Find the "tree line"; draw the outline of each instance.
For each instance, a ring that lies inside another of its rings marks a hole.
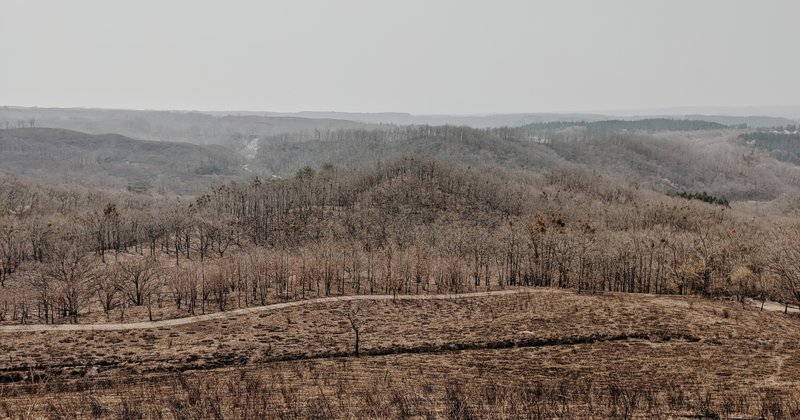
[[[745,143],[768,152],[774,157],[779,160],[790,162],[796,165],[800,165],[800,132],[795,124],[784,127],[778,127],[770,129],[762,129],[740,135],[740,140]]]
[[[252,167],[262,167],[266,174],[288,177],[303,165],[318,168],[330,163],[343,168],[368,168],[380,162],[408,156],[426,157],[448,164],[546,171],[569,164],[585,165],[607,175],[622,177],[659,191],[705,191],[709,194],[735,200],[771,200],[800,187],[800,174],[786,168],[779,162],[740,144],[707,140],[722,134],[704,134],[696,136],[678,132],[651,133],[633,130],[627,132],[594,130],[554,123],[538,126],[480,129],[452,126],[430,126],[386,127],[380,130],[354,129],[318,130],[314,132],[286,134],[260,138],[258,152]]]
[[[612,292],[690,294],[778,300],[800,304],[800,245],[795,224],[782,220],[755,219],[723,207],[674,198],[576,167],[563,167],[539,173],[449,165],[426,159],[404,158],[362,169],[325,168],[301,170],[293,178],[222,184],[195,198],[157,198],[139,194],[115,193],[32,185],[10,177],[0,177],[0,292],[1,319],[16,322],[78,322],[86,312],[102,310],[107,319],[125,320],[127,307],[144,308],[151,319],[154,311],[168,307],[190,314],[320,296],[359,294],[457,293],[521,286],[564,287],[590,293]]]
[[[672,193],[671,195],[682,198],[690,200],[699,200],[707,203],[714,204],[727,207],[731,207],[729,201],[723,196],[716,196],[708,194],[704,191],[699,193],[693,192],[681,191],[677,193]]]
[[[647,118],[649,119],[629,120],[607,120],[587,122],[583,121],[574,122],[562,121],[535,123],[524,126],[524,129],[532,131],[549,130],[556,130],[574,127],[581,127],[590,132],[646,131],[687,131],[710,130],[722,129],[731,127],[719,123],[699,120],[664,118]]]

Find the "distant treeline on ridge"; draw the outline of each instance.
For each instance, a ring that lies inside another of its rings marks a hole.
[[[601,132],[628,130],[657,131],[686,131],[720,129],[733,127],[713,122],[697,120],[658,118],[653,119],[629,120],[609,120],[589,122],[584,121],[574,122],[567,122],[561,121],[537,123],[529,124],[523,127],[533,130],[555,130],[573,127],[585,127],[588,131]],[[737,126],[734,128],[744,128],[747,126]]]

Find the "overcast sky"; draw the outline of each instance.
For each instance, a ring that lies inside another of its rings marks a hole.
[[[800,0],[718,0],[450,1],[424,0],[216,1],[0,0],[0,105],[218,110],[407,112],[442,113],[592,111],[620,109],[708,105],[727,106],[800,104]]]

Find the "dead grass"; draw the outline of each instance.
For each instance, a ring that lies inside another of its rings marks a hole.
[[[151,330],[0,334],[0,374],[6,383],[0,387],[0,416],[15,417],[35,399],[38,414],[72,409],[99,410],[99,417],[125,417],[125,410],[138,410],[143,417],[192,418],[220,415],[226,418],[304,417],[468,417],[581,417],[590,414],[598,418],[637,416],[656,417],[709,413],[776,417],[774,412],[796,413],[800,381],[800,321],[793,317],[726,302],[689,298],[636,295],[580,295],[563,290],[537,289],[528,294],[438,301],[360,302],[362,358],[350,357],[354,337],[346,316],[352,302],[288,308],[266,313],[241,315],[204,323]]]

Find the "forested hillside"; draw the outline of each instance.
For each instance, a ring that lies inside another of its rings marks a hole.
[[[126,110],[68,108],[32,108],[0,107],[0,128],[43,127],[66,129],[94,134],[116,133],[138,139],[189,143],[205,145],[210,144],[223,145],[237,151],[244,147],[251,138],[289,132],[305,132],[317,129],[356,128],[367,128],[374,127],[366,124],[341,120],[288,117],[248,116],[226,115],[218,116],[197,112]]]
[[[107,319],[124,319],[126,307],[147,308],[150,319],[319,296],[384,293],[451,293],[529,285],[575,288],[579,290],[690,294],[767,298],[800,303],[800,275],[791,269],[797,256],[796,235],[773,235],[798,229],[794,221],[758,218],[706,203],[671,197],[581,169],[555,169],[538,174],[445,165],[429,160],[405,158],[358,171],[331,167],[320,171],[306,170],[291,179],[224,185],[191,200],[158,199],[130,194],[117,196],[34,186],[6,177],[1,185],[3,245],[0,249],[5,290],[17,290],[3,295],[4,319],[13,322],[78,322],[89,313],[105,313]]]
[[[327,164],[358,168],[371,166],[380,161],[405,156],[429,157],[445,162],[484,167],[499,166],[512,169],[540,170],[573,165],[608,175],[621,177],[659,191],[699,193],[704,192],[734,200],[769,200],[797,191],[800,184],[800,172],[797,167],[779,162],[762,151],[731,141],[742,131],[730,130],[710,130],[642,132],[597,131],[560,123],[535,127],[486,129],[446,126],[416,126],[377,130],[338,130],[278,135],[261,139],[255,161],[266,173],[288,176],[305,166],[319,168]],[[676,128],[689,129],[696,124],[682,122]],[[643,122],[639,127],[665,126]]]
[[[536,123],[526,125],[521,128],[532,131],[560,129],[572,127],[583,127],[589,132],[635,131],[691,131],[721,129],[728,128],[728,126],[718,123],[699,120],[670,119],[666,118],[656,118],[654,119],[626,120],[605,120],[588,122],[584,121],[573,122],[567,121],[560,121]]]
[[[745,143],[766,151],[772,156],[779,160],[789,162],[800,166],[800,128],[795,125],[789,125],[785,127],[777,127],[769,129],[764,129],[744,134],[739,137]]]
[[[435,158],[444,162],[486,166],[498,165],[513,168],[548,168],[563,161],[545,146],[522,136],[516,129],[479,129],[451,126],[411,126],[380,130],[342,130],[324,131],[311,134],[293,133],[261,139],[257,160],[268,171],[282,175],[290,175],[303,166],[320,167],[325,164],[331,164],[348,167],[369,167],[382,160],[389,160],[409,155]]]
[[[712,115],[688,114],[681,117],[688,119],[708,121],[730,126],[740,126],[744,125],[748,127],[757,128],[766,128],[797,123],[796,119],[792,119],[775,116],[761,116],[757,115],[743,116],[717,115]]]
[[[254,137],[236,137],[244,145],[239,152],[217,146],[197,146],[181,143],[140,141],[114,135],[93,136],[71,131],[33,128],[0,130],[0,146],[7,150],[0,159],[0,166],[9,172],[67,183],[178,193],[197,193],[224,179],[246,182],[254,177],[289,176],[306,167],[317,169],[330,165],[345,168],[367,168],[379,162],[410,156],[432,158],[441,162],[486,168],[498,166],[506,168],[537,171],[574,166],[610,176],[620,177],[664,193],[706,194],[735,201],[755,200],[768,201],[800,192],[800,169],[792,141],[797,135],[765,131],[750,132],[737,139],[744,130],[718,129],[718,125],[699,121],[663,120],[654,119],[638,121],[605,121],[589,123],[554,123],[486,129],[452,126],[385,126],[378,129],[320,129]]]
[[[333,119],[355,121],[373,124],[410,125],[449,125],[466,126],[474,128],[486,128],[507,126],[512,127],[523,126],[527,124],[554,121],[594,121],[607,119],[609,117],[597,114],[575,113],[524,113],[502,114],[468,115],[417,115],[405,113],[359,113],[337,112],[306,112],[293,113],[255,112],[239,112],[217,113],[223,115],[258,115],[292,117],[315,118]]]
[[[245,172],[241,167],[241,158],[227,148],[212,145],[206,146],[183,143],[134,140],[117,134],[93,135],[67,130],[43,128],[23,128],[19,129],[0,130],[0,168],[7,172],[61,183],[87,186],[129,189],[141,192],[169,192],[181,194],[194,194],[205,190],[215,183],[226,179],[244,176]]]

